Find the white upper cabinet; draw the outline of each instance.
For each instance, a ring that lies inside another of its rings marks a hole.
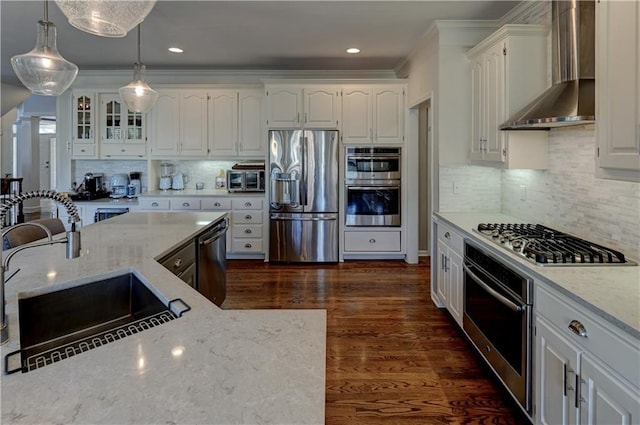
[[[378,85],[359,85],[357,86],[347,86],[343,88],[342,114],[343,143],[402,143],[404,139],[404,87],[397,85],[382,86]]]
[[[180,92],[180,138],[179,151],[181,156],[189,156],[202,157],[207,156],[208,150],[207,127],[208,116],[207,111],[208,96],[206,91],[200,90],[184,90]]]
[[[206,90],[160,90],[158,100],[151,111],[153,126],[151,145],[151,156],[158,158],[164,158],[176,156],[195,157],[199,158],[207,156],[208,150],[207,128],[208,112],[208,99]]]
[[[214,157],[227,156],[254,157],[263,157],[266,151],[266,138],[262,132],[263,112],[263,102],[264,92],[260,89],[242,89],[238,90],[211,90],[210,95],[211,100],[209,114],[210,150],[210,156]]]
[[[266,96],[267,124],[268,128],[295,128],[324,129],[339,129],[339,121],[341,113],[340,88],[328,85],[301,86],[297,85],[268,85],[265,92]]]
[[[160,90],[158,99],[151,111],[152,123],[151,146],[151,156],[156,157],[169,157],[178,155],[179,151],[179,91],[175,90]]]
[[[118,94],[100,94],[100,157],[108,159],[111,158],[142,158],[146,157],[146,129],[145,114],[129,110]]]
[[[72,100],[72,157],[82,159],[94,159],[98,157],[98,150],[95,136],[96,128],[96,116],[97,110],[95,101],[96,99],[96,93],[88,91],[78,91],[74,90]]]
[[[640,30],[640,3],[636,1],[623,1],[601,0],[596,6],[596,116],[598,163],[604,176],[636,181],[640,180],[640,104]],[[621,171],[626,174],[614,174]]]
[[[211,105],[209,109],[210,141],[211,155],[218,156],[235,155],[237,152],[238,139],[237,141],[238,129],[238,93],[234,90],[214,90],[210,92]]]
[[[547,168],[547,131],[500,131],[499,126],[545,90],[547,86],[547,30],[544,26],[534,25],[506,25],[466,53],[470,63],[471,87],[471,132],[470,155],[471,160],[478,164],[497,166],[504,168]]]

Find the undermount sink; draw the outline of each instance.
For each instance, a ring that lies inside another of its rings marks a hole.
[[[20,351],[8,355],[21,354],[21,367],[6,373],[20,371],[27,372],[117,340],[175,319],[189,309],[185,303],[179,300],[186,308],[179,313],[174,313],[170,308],[173,301],[166,305],[133,273],[129,272],[123,274],[90,282],[82,285],[18,299],[20,336]]]

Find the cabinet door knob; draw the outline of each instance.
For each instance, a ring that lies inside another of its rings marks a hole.
[[[247,234],[251,234],[252,232],[252,230],[247,228],[247,229],[244,230],[244,233]]]
[[[582,323],[580,321],[576,320],[572,320],[568,326],[569,329],[575,334],[586,339],[588,336],[586,329]]]
[[[246,216],[245,214],[245,219],[247,220],[251,220],[252,218],[252,216],[248,214]]]

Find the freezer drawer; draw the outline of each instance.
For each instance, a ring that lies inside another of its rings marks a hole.
[[[270,215],[270,251],[269,255],[270,261],[279,262],[338,262],[338,215],[333,213],[321,214],[295,214],[275,213]]]

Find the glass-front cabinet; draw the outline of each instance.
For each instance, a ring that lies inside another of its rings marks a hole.
[[[100,94],[101,105],[100,118],[100,157],[104,158],[119,157],[132,157],[136,158],[146,157],[145,114],[129,110],[118,94]]]
[[[94,92],[82,91],[74,91],[72,101],[72,115],[73,124],[72,137],[72,156],[75,158],[97,158],[98,152],[96,144],[95,131],[95,118],[96,110],[95,101],[96,97]]]

